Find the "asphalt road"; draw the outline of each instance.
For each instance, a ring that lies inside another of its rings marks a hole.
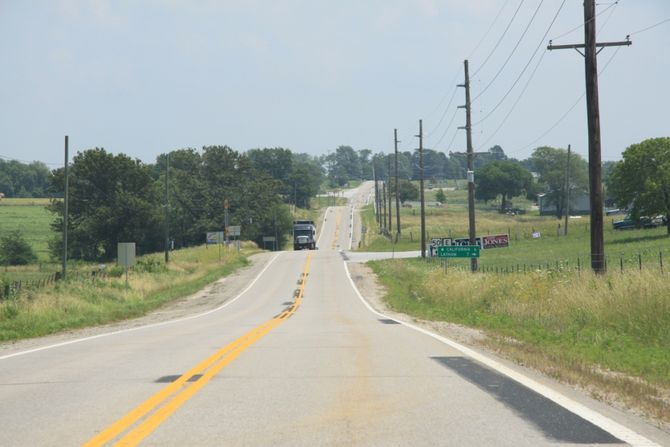
[[[541,383],[476,352],[371,311],[353,287],[341,252],[360,240],[359,223],[352,209],[366,202],[370,185],[351,197],[353,205],[328,209],[317,251],[282,252],[273,257],[249,287],[222,307],[203,315],[29,352],[16,351],[0,355],[0,446],[128,445],[173,446],[528,446],[603,445],[670,445],[670,438],[648,426],[632,428],[592,408],[582,399],[565,396],[545,381]]]

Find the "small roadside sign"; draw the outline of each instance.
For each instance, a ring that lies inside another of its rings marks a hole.
[[[232,225],[227,228],[229,237],[230,236],[237,236],[239,237],[241,233],[241,226],[232,226]]]
[[[478,258],[480,255],[480,246],[437,246],[437,256],[441,258]]]
[[[206,243],[209,244],[222,244],[224,241],[224,232],[220,231],[218,232],[207,232],[206,235]]]
[[[117,244],[117,263],[122,266],[126,267],[130,267],[135,265],[136,253],[136,243],[132,242],[121,243],[123,242]]]

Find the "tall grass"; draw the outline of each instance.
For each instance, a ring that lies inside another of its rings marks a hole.
[[[602,369],[640,378],[652,385],[670,388],[670,283],[667,276],[649,271],[600,276],[589,274],[536,272],[529,274],[497,275],[450,271],[446,274],[438,265],[416,260],[371,261],[372,267],[388,290],[387,302],[395,310],[426,319],[449,321],[487,330],[492,334],[522,342],[547,359],[559,365],[593,371]]]
[[[221,250],[221,260],[217,247],[202,246],[171,252],[171,261],[167,267],[161,261],[161,255],[151,255],[140,257],[137,266],[129,273],[129,288],[125,289],[125,276],[115,266],[108,270],[117,276],[103,279],[90,279],[86,281],[69,280],[60,282],[54,287],[24,292],[14,298],[0,302],[0,340],[9,340],[46,335],[66,329],[97,325],[140,316],[176,298],[191,294],[219,278],[248,263],[245,256],[258,250],[254,246],[248,244],[240,255],[233,248]]]

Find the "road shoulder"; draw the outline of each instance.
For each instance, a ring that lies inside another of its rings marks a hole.
[[[153,311],[141,317],[117,322],[105,325],[65,331],[46,336],[0,343],[0,358],[11,354],[69,342],[79,339],[83,339],[160,323],[196,315],[217,308],[236,296],[254,279],[273,257],[275,253],[263,252],[248,257],[249,265],[242,268],[229,275],[210,284],[194,294],[176,299]]]

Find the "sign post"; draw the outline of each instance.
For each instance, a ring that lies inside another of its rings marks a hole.
[[[126,289],[130,288],[129,287],[128,274],[128,267],[135,266],[136,248],[136,244],[133,242],[126,243],[117,243],[117,254],[118,252],[117,260],[118,264],[124,266],[125,270]]]
[[[241,226],[237,225],[232,225],[227,228],[228,230],[228,236],[232,236],[236,237],[237,241],[237,250],[239,253],[240,249],[240,244]]]

